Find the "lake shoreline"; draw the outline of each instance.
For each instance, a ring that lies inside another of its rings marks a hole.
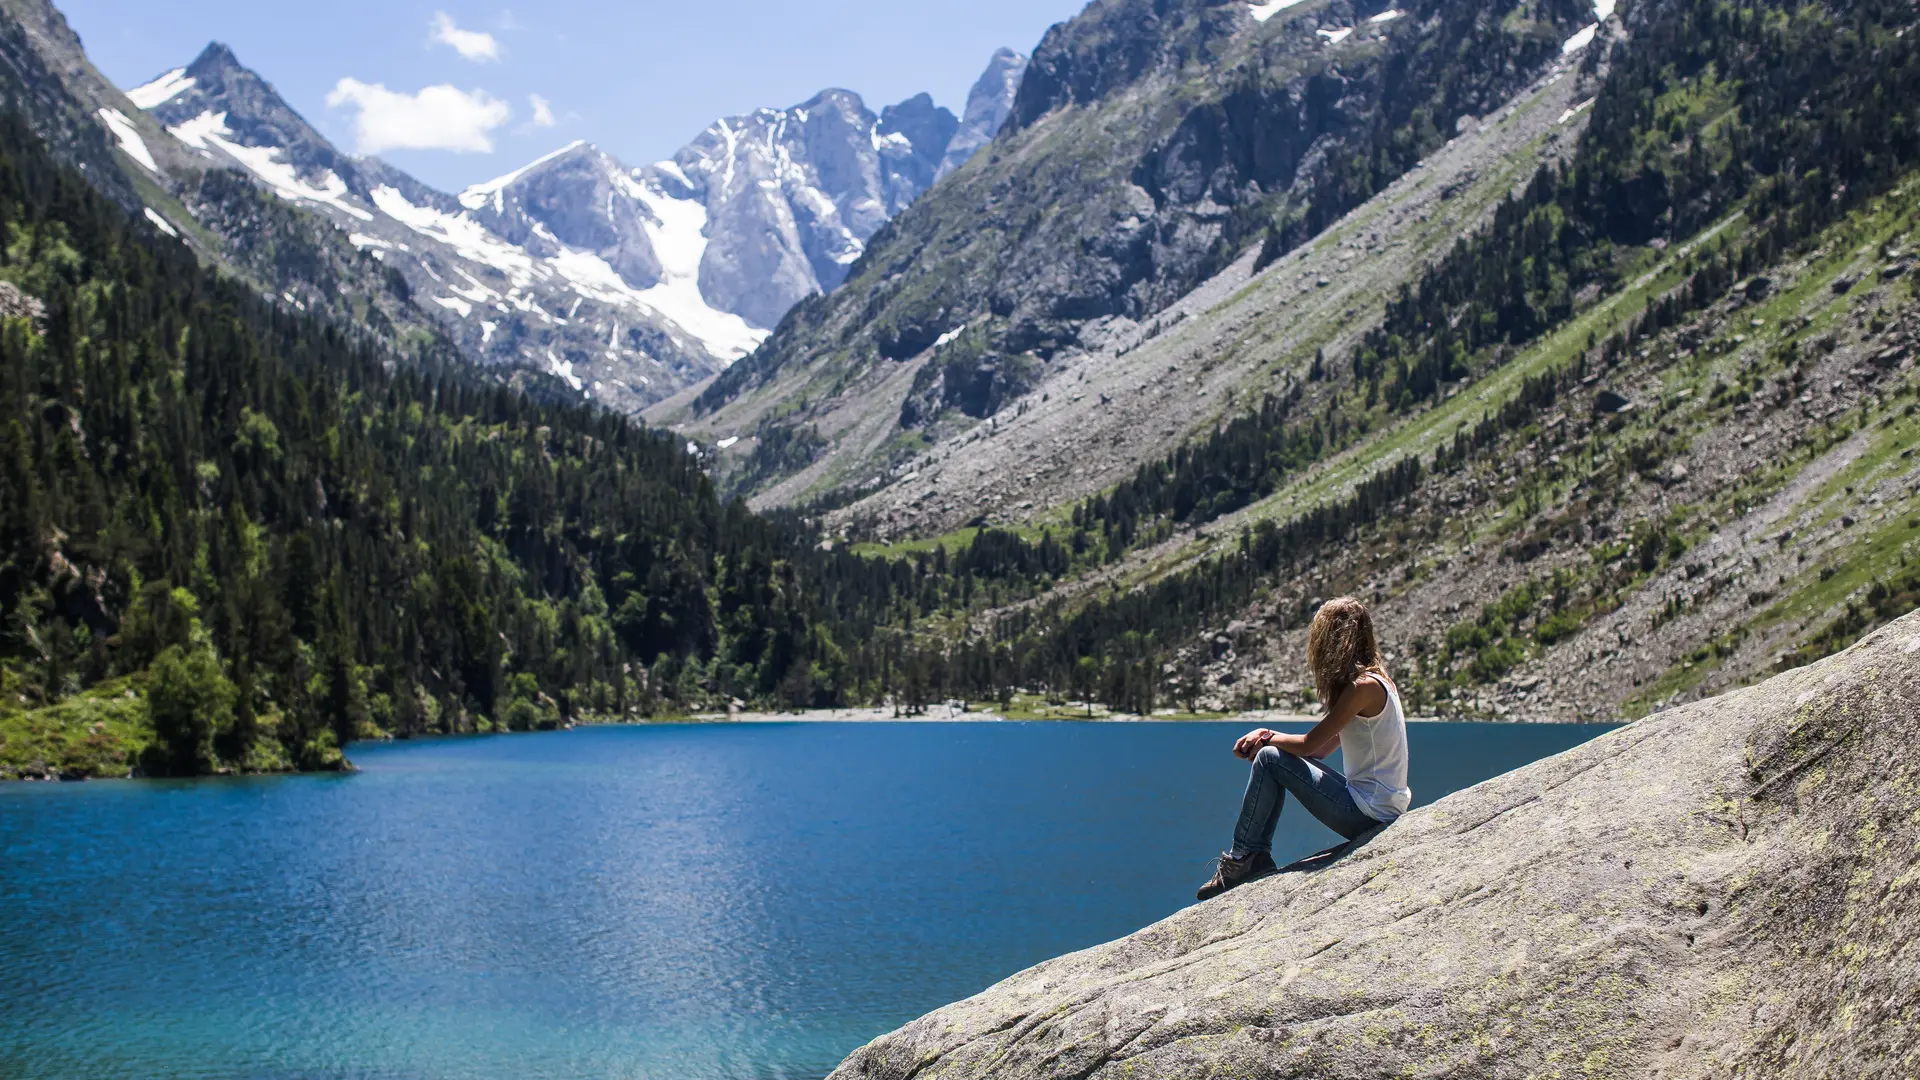
[[[733,713],[701,713],[676,722],[694,723],[774,724],[779,723],[1099,723],[1135,724],[1150,723],[1175,724],[1219,723],[1311,725],[1319,721],[1320,715],[1271,710],[1215,715],[1180,715],[1101,714],[1090,717],[1065,715],[1038,717],[1017,715],[1009,717],[992,710],[964,711],[938,707],[918,716],[896,716],[887,708],[814,710],[791,712],[740,711]],[[1525,720],[1467,720],[1435,716],[1408,716],[1407,723],[1451,723],[1474,722],[1524,724]]]
[[[676,717],[632,720],[594,720],[531,731],[438,732],[360,740],[364,743],[417,742],[542,734],[600,728],[630,728],[688,725],[889,724],[1160,724],[1177,725],[1218,723],[1309,728],[1320,716],[1280,710],[1262,710],[1229,714],[1115,714],[1073,715],[1064,708],[1056,716],[1004,715],[994,710],[964,710],[954,706],[936,706],[919,715],[895,715],[890,707],[788,711],[739,710],[731,713],[709,712]],[[0,786],[17,783],[70,783],[156,779],[132,768],[126,773],[76,773],[47,769],[0,769]],[[307,771],[230,769],[194,779],[221,779],[276,776],[343,774],[356,771],[351,762],[352,745],[343,768]],[[1523,726],[1536,724],[1560,726],[1566,722],[1409,715],[1408,724],[1480,723]],[[1580,723],[1625,723],[1617,721],[1581,721]]]

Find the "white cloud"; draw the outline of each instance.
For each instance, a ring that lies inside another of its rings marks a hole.
[[[431,25],[431,40],[435,43],[448,45],[466,59],[477,63],[499,60],[500,50],[498,42],[490,33],[461,29],[445,11],[437,11]]]
[[[557,122],[549,100],[538,94],[530,94],[530,101],[532,112],[532,123],[535,127],[546,128],[555,126]]]
[[[326,101],[330,107],[351,106],[359,110],[355,123],[356,151],[363,154],[375,154],[394,149],[432,149],[459,152],[491,153],[494,147],[490,133],[511,118],[511,107],[480,89],[469,92],[444,84],[425,87],[416,94],[392,91],[380,84],[368,84],[349,77],[340,79]]]

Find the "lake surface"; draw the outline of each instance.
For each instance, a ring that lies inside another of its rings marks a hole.
[[[662,726],[354,747],[361,773],[340,777],[0,786],[0,1077],[471,1080],[608,1077],[638,1080],[817,1080],[864,1041],[1049,957],[1127,934],[1186,905],[1230,835],[1247,769],[1228,749],[1247,724],[1054,724],[838,724]],[[1425,724],[1411,731],[1416,805],[1597,736],[1604,726]],[[1328,847],[1338,839],[1290,804],[1275,841],[1280,861]]]

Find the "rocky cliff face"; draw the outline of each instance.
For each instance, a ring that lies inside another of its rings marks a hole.
[[[1369,1080],[1383,1076],[1868,1078],[1914,1076],[1920,1057],[1920,899],[1912,855],[1920,841],[1920,765],[1910,748],[1920,736],[1920,614],[1889,624],[1846,653],[1732,695],[1655,715],[1572,751],[1415,810],[1359,851],[1325,868],[1280,874],[1187,909],[1128,938],[1034,967],[861,1048],[834,1075],[835,1080],[999,1078],[1173,1078],[1244,1076]]]
[[[663,192],[701,204],[711,223],[709,245],[701,258],[701,287],[717,306],[737,312],[758,327],[771,328],[801,298],[838,287],[875,233],[929,187],[959,123],[924,94],[874,114],[851,91],[829,90],[791,109],[768,109],[720,120],[672,158],[646,171]]]

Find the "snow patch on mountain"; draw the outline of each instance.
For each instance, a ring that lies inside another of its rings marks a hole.
[[[278,147],[252,147],[230,140],[233,133],[226,125],[226,114],[209,111],[169,130],[180,141],[201,151],[218,150],[245,168],[281,197],[290,201],[303,201],[325,204],[362,221],[373,221],[373,214],[347,201],[348,191],[346,183],[330,169],[322,173],[317,186],[302,179],[293,165],[283,160],[284,152]]]
[[[1256,22],[1263,23],[1282,11],[1298,4],[1303,0],[1272,0],[1266,3],[1250,3],[1250,13]]]
[[[574,390],[579,391],[583,389],[583,381],[576,373],[572,361],[563,361],[549,349],[546,354],[548,359],[550,372],[567,382]]]
[[[429,206],[416,206],[394,187],[383,186],[373,189],[371,196],[376,208],[382,213],[419,233],[448,245],[463,258],[498,270],[512,283],[521,288],[529,287],[534,281],[534,259],[524,248],[501,239],[469,216],[448,214]]]
[[[193,88],[196,84],[194,79],[188,76],[185,68],[179,68],[168,72],[153,81],[125,92],[128,99],[137,107],[143,110],[150,110]]]
[[[934,343],[933,348],[938,349],[956,340],[965,333],[970,324],[963,324],[939,336]]]
[[[665,271],[659,284],[647,289],[634,289],[600,254],[564,244],[541,222],[533,226],[534,235],[557,254],[538,259],[526,247],[503,240],[469,213],[453,214],[414,204],[393,187],[377,187],[371,195],[380,212],[426,236],[452,247],[461,257],[501,272],[512,288],[506,296],[463,273],[469,288],[448,290],[466,305],[506,302],[551,321],[558,321],[520,294],[542,283],[563,283],[577,298],[567,318],[577,313],[581,299],[614,306],[639,305],[671,323],[721,361],[732,362],[752,351],[768,334],[732,314],[715,309],[702,297],[698,283],[699,266],[706,249],[706,211],[700,203],[671,197],[637,182],[628,191],[641,200],[659,224],[649,223],[645,231]],[[529,169],[523,169],[500,180],[473,187],[461,196],[462,205],[480,209],[491,203],[503,207],[505,190]],[[435,298],[443,307],[458,311],[447,299]]]
[[[689,188],[693,187],[693,182],[675,161],[668,159],[654,164],[651,168],[670,177],[682,185]]]
[[[1596,0],[1594,7],[1595,22],[1581,29],[1563,43],[1563,55],[1569,55],[1585,49],[1595,40],[1600,24],[1605,23],[1613,14],[1616,9],[1616,0]]]
[[[1593,104],[1595,99],[1589,98],[1564,111],[1556,121],[1556,125],[1563,125],[1578,116]]]
[[[150,207],[144,207],[144,212],[146,219],[167,236],[179,239],[179,233],[166,219]]]
[[[709,245],[707,209],[697,201],[672,198],[646,184],[636,184],[633,190],[656,219],[644,228],[664,271],[660,283],[638,294],[639,300],[709,344],[718,356],[729,363],[751,353],[771,332],[753,327],[738,315],[716,309],[707,302],[699,286],[700,269]]]
[[[151,172],[158,174],[160,170],[148,147],[129,117],[116,108],[101,108],[98,114],[115,138],[121,150]]]

